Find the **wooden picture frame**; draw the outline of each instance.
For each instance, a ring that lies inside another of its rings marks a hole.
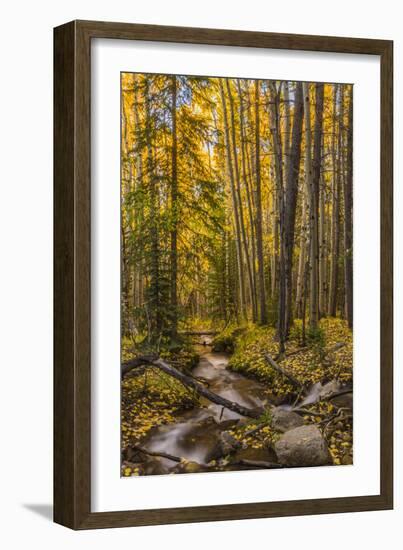
[[[102,528],[239,519],[391,509],[393,505],[393,388],[392,383],[393,339],[393,214],[393,42],[381,40],[300,35],[85,21],[73,21],[54,29],[54,349],[54,521],[73,529]],[[381,486],[379,495],[256,503],[204,506],[130,511],[91,512],[91,416],[90,412],[91,304],[90,279],[91,269],[90,120],[91,42],[92,38],[105,38],[229,46],[362,54],[380,56],[381,72],[381,205],[381,368]]]

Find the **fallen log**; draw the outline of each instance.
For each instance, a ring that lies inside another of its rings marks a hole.
[[[328,417],[328,414],[326,413],[317,412],[311,411],[307,409],[303,408],[294,408],[290,410],[292,411],[302,415],[316,416],[323,417]],[[316,401],[315,405],[317,403]]]
[[[140,446],[131,444],[129,447],[134,450],[145,454],[150,456],[157,457],[165,458],[178,463],[182,462],[184,459],[180,457],[163,452],[158,452],[150,451]]]
[[[305,391],[305,388],[303,384],[292,375],[286,371],[276,363],[272,357],[267,353],[263,355],[267,361],[272,368],[282,375],[288,379],[291,384],[303,391]]]
[[[218,334],[218,331],[182,331],[178,334],[189,336],[205,336],[203,335],[209,336],[213,336]]]
[[[237,465],[253,468],[260,468],[267,469],[282,468],[282,465],[281,465],[277,463],[264,461],[245,459],[240,459],[239,461],[232,463],[231,462],[231,466],[239,466]]]
[[[243,466],[251,468],[262,468],[266,469],[277,468],[283,467],[280,464],[266,461],[253,460],[245,459],[239,459],[241,460],[231,463],[232,466]],[[166,453],[161,451],[161,452],[150,451],[140,446],[136,445],[130,445],[130,448],[137,451],[150,456],[155,457],[165,458],[178,463],[186,462],[185,458]]]
[[[142,375],[146,372],[147,367],[144,365],[142,365],[137,368],[132,370],[128,373],[128,377],[133,378],[138,377]]]
[[[183,373],[172,366],[165,361],[155,356],[141,356],[127,362],[122,365],[121,369],[123,377],[135,368],[144,365],[149,365],[157,368],[181,382],[184,386],[192,388],[197,394],[216,404],[220,405],[242,416],[253,418],[259,418],[264,412],[263,408],[251,409],[231,401],[209,390],[194,378]]]
[[[345,395],[353,392],[352,388],[346,388],[327,396],[322,398],[321,401],[324,401],[331,400],[339,396]]]
[[[121,365],[121,377],[124,378],[128,373],[134,369],[139,367],[143,367],[153,362],[158,356],[154,354],[153,355],[145,355],[137,357],[126,362]]]

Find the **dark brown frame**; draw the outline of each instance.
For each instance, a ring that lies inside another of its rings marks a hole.
[[[54,521],[73,529],[84,529],[285,516],[392,509],[393,501],[393,217],[393,41],[299,35],[85,21],[73,21],[54,29],[54,333]],[[90,503],[91,458],[90,453],[91,431],[90,402],[90,333],[91,327],[90,304],[90,221],[91,217],[90,176],[90,63],[91,38],[104,38],[315,51],[378,55],[381,60],[381,363],[381,489],[378,495],[291,501],[92,513]]]

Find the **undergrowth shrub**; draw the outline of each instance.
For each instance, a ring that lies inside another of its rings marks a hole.
[[[232,325],[228,325],[224,330],[214,337],[212,344],[212,350],[216,352],[220,352],[233,353],[234,351],[237,338],[247,330],[248,327]]]

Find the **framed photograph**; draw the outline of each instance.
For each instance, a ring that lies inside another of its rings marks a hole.
[[[393,45],[391,41],[83,21],[74,21],[55,28],[54,41],[54,520],[70,528],[82,529],[391,509],[393,505],[392,364],[393,312],[392,197]]]

